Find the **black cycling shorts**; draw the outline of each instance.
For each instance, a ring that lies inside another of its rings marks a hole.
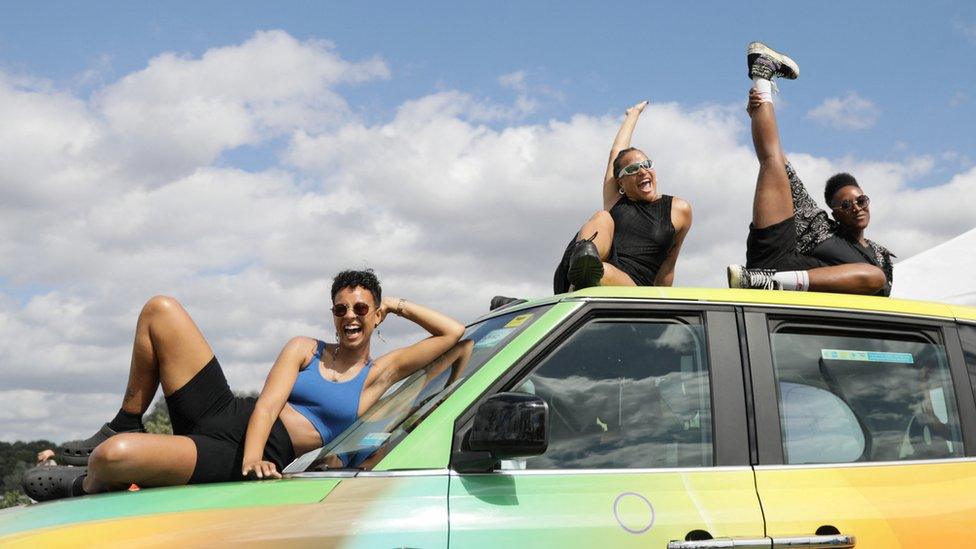
[[[243,480],[241,473],[246,429],[256,402],[255,397],[236,397],[231,390],[215,356],[185,385],[166,398],[174,433],[189,437],[196,444],[197,460],[189,484]],[[275,463],[280,471],[294,459],[294,450],[289,436],[281,420],[276,418],[264,450],[264,459]]]
[[[756,229],[751,223],[747,243],[747,268],[773,269],[779,271],[808,270],[821,267],[828,266],[828,262],[797,252],[797,244],[795,218],[791,216],[783,221],[761,229]]]

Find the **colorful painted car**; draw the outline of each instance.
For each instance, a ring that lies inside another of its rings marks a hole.
[[[286,479],[144,490],[64,500],[0,512],[0,546],[188,546],[229,544],[334,547],[867,547],[962,547],[976,544],[976,400],[976,309],[878,298],[809,293],[653,288],[597,288],[495,311],[472,324],[456,348],[393,389],[348,430],[320,450],[302,456],[286,469]]]

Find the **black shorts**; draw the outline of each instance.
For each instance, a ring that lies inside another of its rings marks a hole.
[[[751,225],[747,241],[747,268],[773,269],[779,271],[807,270],[815,268],[827,266],[826,262],[810,256],[801,254],[797,250],[797,244],[795,220],[792,216],[780,222],[764,228],[758,229]]]
[[[241,473],[246,429],[256,402],[255,397],[236,397],[231,391],[216,356],[185,385],[166,398],[174,433],[189,437],[196,444],[197,460],[189,484],[243,480]],[[275,463],[280,471],[294,459],[294,450],[289,436],[280,419],[276,419],[264,449],[264,459]]]

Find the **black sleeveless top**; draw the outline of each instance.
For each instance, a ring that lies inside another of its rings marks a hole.
[[[675,242],[675,230],[671,217],[671,212],[673,197],[669,195],[662,195],[659,199],[652,202],[634,201],[623,195],[609,212],[615,223],[613,246],[610,262],[628,274],[638,286],[653,286],[659,270]]]

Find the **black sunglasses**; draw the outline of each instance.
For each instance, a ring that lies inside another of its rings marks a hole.
[[[358,302],[351,306],[354,314],[359,317],[363,317],[367,315],[371,307],[366,303],[362,302]],[[347,313],[349,309],[349,306],[343,303],[333,305],[332,310],[333,314],[337,317],[344,317]]]
[[[866,195],[862,195],[853,200],[847,199],[841,201],[838,205],[833,207],[833,209],[837,209],[845,211],[851,210],[855,204],[862,209],[866,208],[870,202],[870,198]]]

